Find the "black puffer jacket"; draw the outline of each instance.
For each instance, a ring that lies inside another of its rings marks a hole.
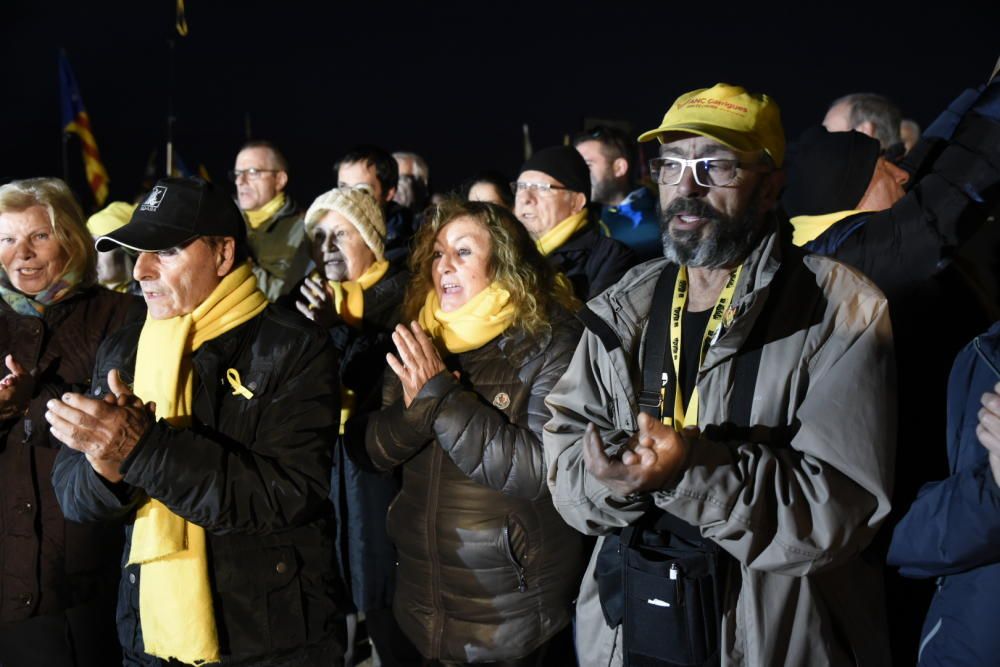
[[[147,495],[164,502],[173,512],[205,528],[214,605],[222,654],[228,664],[259,663],[332,638],[339,586],[334,565],[328,496],[332,445],[337,433],[339,397],[336,379],[336,358],[324,332],[281,307],[269,306],[261,315],[203,344],[193,356],[196,381],[193,399],[193,427],[179,431],[160,419],[121,466],[124,482],[112,486],[97,475],[81,453],[62,447],[52,476],[65,514],[76,521],[104,521],[128,517],[123,563],[128,560],[134,511]],[[120,584],[118,608],[119,639],[135,664],[156,665],[161,663],[144,653],[139,613],[140,566],[125,566]],[[141,324],[122,329],[101,347],[95,373],[94,396],[108,392],[103,380],[111,368],[122,368],[128,382],[133,374]],[[227,369],[237,369],[242,384],[254,394],[250,399],[234,394],[226,380]]]
[[[26,415],[0,423],[0,663],[6,667],[29,665],[103,666],[121,660],[114,632],[114,596],[106,594],[116,581],[121,545],[121,526],[82,525],[64,520],[50,478],[59,443],[50,439],[45,414],[47,401],[69,391],[86,391],[100,342],[131,318],[141,317],[143,310],[139,299],[93,286],[47,308],[41,318],[18,314],[0,300],[0,363],[7,353],[37,378]]]
[[[533,337],[512,329],[480,348],[448,358],[449,369],[460,372],[460,382],[448,371],[431,378],[408,409],[403,408],[398,380],[393,376],[385,396],[392,403],[367,421],[366,448],[373,462],[383,470],[403,465],[403,488],[389,511],[388,528],[399,554],[394,612],[401,627],[424,656],[447,661],[472,662],[507,660],[529,655],[568,623],[582,565],[580,536],[565,524],[554,509],[548,493],[541,438],[543,424],[551,417],[543,400],[568,365],[581,331],[577,322],[562,312],[550,332]]]
[[[626,271],[638,262],[636,255],[629,247],[618,241],[602,234],[594,221],[569,238],[564,244],[553,251],[548,257],[553,266],[567,277],[573,285],[576,296],[583,301],[587,301],[617,282]]]

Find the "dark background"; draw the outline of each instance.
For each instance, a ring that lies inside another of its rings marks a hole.
[[[513,177],[523,157],[522,123],[529,123],[534,149],[557,143],[583,127],[585,117],[629,122],[635,133],[656,126],[672,100],[682,92],[724,81],[771,94],[779,102],[790,139],[821,119],[831,99],[848,92],[873,91],[891,96],[908,116],[925,125],[963,88],[984,82],[1000,54],[1000,2],[947,2],[921,9],[916,4],[854,3],[767,5],[760,3],[673,2],[346,2],[186,0],[190,35],[181,39],[174,30],[175,0],[54,3],[4,0],[0,48],[5,66],[0,121],[0,178],[62,174],[57,53],[65,47],[77,79],[111,183],[111,198],[130,199],[139,193],[151,152],[160,149],[155,165],[162,172],[169,99],[173,99],[175,147],[189,168],[204,164],[213,180],[223,180],[244,138],[248,115],[252,137],[274,140],[291,159],[291,193],[304,204],[334,184],[331,165],[353,143],[374,142],[388,149],[417,151],[429,161],[433,188],[446,191],[481,168],[498,168]],[[81,191],[81,156],[75,145],[69,155],[73,185]],[[175,41],[172,67],[168,40]]]

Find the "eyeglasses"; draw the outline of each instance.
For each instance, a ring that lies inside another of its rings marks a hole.
[[[509,184],[512,192],[515,196],[522,192],[531,192],[532,194],[544,196],[549,194],[553,191],[561,190],[570,192],[570,188],[562,186],[546,184],[546,183],[516,181]]]
[[[240,177],[245,175],[248,180],[257,180],[261,178],[264,173],[276,173],[281,170],[275,169],[267,169],[250,168],[246,169],[235,169],[228,172],[230,179],[234,182],[238,181]]]
[[[671,186],[679,184],[686,168],[691,168],[696,183],[703,187],[725,187],[731,185],[736,179],[740,169],[752,171],[767,171],[766,167],[760,165],[745,163],[733,158],[704,158],[690,159],[671,157],[660,157],[649,160],[650,174],[658,184]]]

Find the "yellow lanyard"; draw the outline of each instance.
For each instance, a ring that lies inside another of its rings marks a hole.
[[[680,387],[680,365],[683,315],[689,291],[689,284],[686,267],[681,265],[676,279],[671,311],[670,330],[670,349],[674,370],[675,382],[673,416],[662,416],[663,423],[679,429],[687,425],[698,426],[698,391],[696,385],[691,392],[691,396],[685,410]],[[714,307],[702,338],[699,356],[699,367],[722,324],[726,310],[730,306],[742,268],[742,264],[730,274],[729,279],[723,288]],[[666,386],[661,389],[661,413],[665,410]]]

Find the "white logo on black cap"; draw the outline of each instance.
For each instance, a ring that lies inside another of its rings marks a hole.
[[[167,190],[167,186],[155,186],[146,199],[140,206],[140,211],[156,211],[161,204]]]

